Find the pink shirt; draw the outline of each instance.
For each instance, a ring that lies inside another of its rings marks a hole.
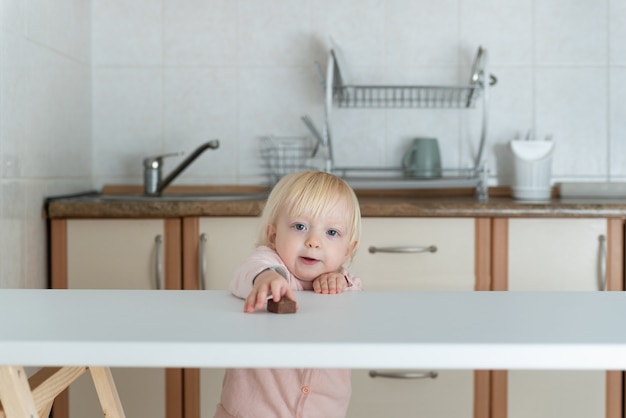
[[[347,369],[227,369],[224,378],[220,403],[217,407],[215,418],[251,418],[255,417],[288,418],[342,418],[346,416],[351,393],[351,370]],[[289,281],[292,290],[312,290],[312,283],[299,280],[290,273],[278,255],[270,248],[261,245],[236,270],[230,284],[231,293],[239,297],[245,299],[251,291],[253,279],[263,270],[272,267]],[[344,291],[361,290],[361,280],[352,275],[344,268],[342,272],[346,277],[350,285]]]

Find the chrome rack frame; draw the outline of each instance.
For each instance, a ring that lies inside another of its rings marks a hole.
[[[472,68],[469,84],[456,86],[442,85],[438,86],[404,85],[358,85],[346,83],[346,73],[345,62],[336,44],[330,51],[327,63],[326,77],[323,83],[325,90],[325,114],[323,138],[327,157],[326,170],[340,175],[355,187],[364,188],[444,188],[475,187],[477,200],[488,200],[488,165],[484,154],[487,141],[488,113],[488,89],[497,83],[497,78],[487,72],[487,51],[479,46]],[[444,169],[442,177],[434,179],[424,179],[406,178],[401,168],[335,167],[332,149],[332,108],[334,104],[339,108],[389,108],[462,109],[475,108],[479,100],[482,108],[482,126],[476,154],[473,159],[473,166],[465,169]]]

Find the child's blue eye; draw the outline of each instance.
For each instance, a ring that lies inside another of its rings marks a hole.
[[[297,230],[305,230],[305,228],[304,224],[298,223],[294,225],[294,228]]]
[[[329,230],[328,229],[327,234],[333,237],[338,236],[339,234],[339,232],[335,230]]]

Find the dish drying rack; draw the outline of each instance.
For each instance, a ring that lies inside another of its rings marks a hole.
[[[316,167],[312,158],[315,148],[314,144],[309,137],[301,136],[267,136],[261,138],[261,146],[260,153],[270,177],[270,184],[274,185],[284,176],[294,172],[313,169],[320,169],[320,167]]]
[[[488,174],[487,163],[483,156],[487,140],[488,110],[488,89],[497,82],[496,76],[487,73],[487,51],[480,46],[474,59],[468,84],[455,86],[443,85],[438,86],[402,85],[352,85],[346,76],[346,65],[340,49],[334,43],[327,61],[326,77],[324,82],[325,92],[325,115],[322,147],[326,149],[326,170],[345,178],[353,187],[374,189],[385,188],[452,188],[475,187],[478,200],[488,200]],[[384,168],[360,167],[336,167],[333,160],[331,119],[333,104],[340,108],[387,108],[464,109],[475,108],[479,101],[482,108],[482,124],[478,148],[471,168],[448,169],[444,167],[440,178],[421,179],[416,177],[407,177],[401,167]]]

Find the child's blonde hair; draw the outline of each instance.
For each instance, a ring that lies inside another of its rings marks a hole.
[[[359,204],[355,192],[346,182],[338,177],[328,173],[317,171],[305,171],[290,174],[285,176],[275,185],[268,198],[261,216],[261,228],[257,245],[269,245],[268,236],[268,226],[276,224],[278,216],[283,209],[287,210],[289,215],[297,217],[304,215],[311,216],[315,218],[335,205],[340,198],[344,198],[349,212],[348,217],[349,237],[350,243],[359,242],[361,230],[361,217]],[[356,251],[355,245],[350,257],[353,257]]]

